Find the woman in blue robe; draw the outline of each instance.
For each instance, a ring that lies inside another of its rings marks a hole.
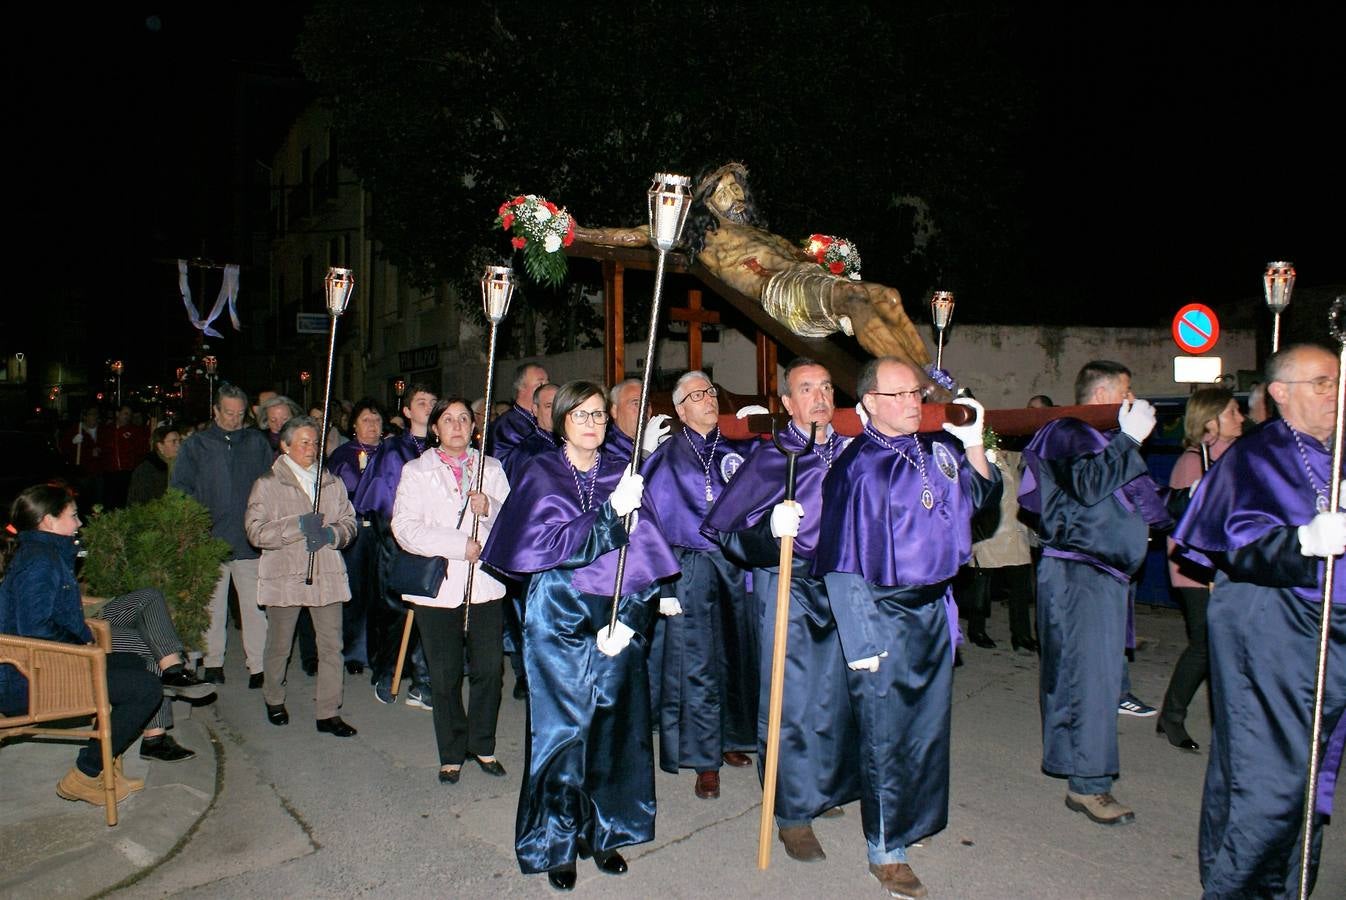
[[[625,463],[601,451],[608,419],[603,388],[590,382],[570,382],[557,391],[552,415],[558,450],[535,457],[512,489],[481,557],[488,565],[515,577],[530,576],[524,628],[524,663],[530,690],[529,743],[516,823],[516,853],[523,873],[547,872],[553,888],[569,891],[576,881],[575,859],[592,854],[601,871],[619,875],[628,869],[617,848],[653,840],[655,808],[653,762],[645,662],[648,634],[657,608],[658,582],[678,575],[678,564],[650,509],[641,507],[629,534],[622,517],[641,506],[643,479],[625,471]],[[608,629],[619,547],[628,546],[616,628]]]

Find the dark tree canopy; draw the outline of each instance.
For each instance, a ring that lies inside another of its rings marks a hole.
[[[865,257],[865,278],[897,286],[918,323],[928,318],[920,307],[935,286],[958,290],[968,315],[984,321],[1006,306],[1006,285],[1023,285],[1020,136],[1030,116],[1024,79],[1013,61],[1014,22],[994,5],[975,12],[949,12],[946,4],[902,4],[898,10],[784,0],[768,5],[597,0],[579,6],[554,3],[371,4],[344,0],[319,0],[300,40],[299,61],[333,108],[344,158],[374,193],[373,229],[389,257],[414,279],[473,284],[482,263],[509,252],[508,239],[491,225],[499,202],[522,191],[544,194],[587,224],[637,224],[645,220],[645,192],[654,171],[687,172],[735,158],[746,163],[771,230],[796,240],[818,231],[851,237]],[[529,285],[532,305],[555,305],[558,298]]]

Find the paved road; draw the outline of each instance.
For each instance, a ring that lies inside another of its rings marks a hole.
[[[185,893],[213,897],[499,897],[552,895],[544,876],[521,876],[512,853],[513,823],[522,764],[523,704],[506,697],[501,715],[499,757],[510,772],[505,779],[490,778],[470,765],[458,787],[439,786],[430,714],[404,706],[380,707],[364,677],[347,677],[344,716],[361,730],[358,737],[345,741],[319,734],[312,728],[312,681],[298,671],[291,676],[291,725],[279,729],[266,722],[260,692],[247,690],[245,675],[232,652],[227,685],[203,719],[219,740],[223,779],[216,802],[179,854],[117,897],[156,897]],[[1200,892],[1195,863],[1196,828],[1206,756],[1180,753],[1155,735],[1153,718],[1120,720],[1123,777],[1115,793],[1137,810],[1137,823],[1116,830],[1095,825],[1063,806],[1064,784],[1040,774],[1036,658],[968,647],[955,681],[950,827],[912,854],[912,865],[937,898],[1063,898],[1196,897]],[[845,816],[816,824],[829,859],[810,866],[791,861],[776,844],[768,872],[754,868],[760,791],[753,770],[723,769],[723,798],[700,802],[692,794],[693,774],[657,775],[659,810],[656,841],[628,850],[631,872],[614,879],[581,862],[576,896],[747,897],[886,896],[867,872],[857,804],[847,808]],[[1157,703],[1182,642],[1182,622],[1176,612],[1141,609],[1136,626],[1145,646],[1131,670],[1137,694]],[[1342,836],[1329,830],[1317,897],[1346,897]],[[1189,730],[1204,746],[1210,733],[1202,693],[1195,705]]]

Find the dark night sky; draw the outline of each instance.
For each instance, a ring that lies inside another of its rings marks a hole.
[[[1079,298],[1091,321],[1162,324],[1178,303],[1197,298],[1218,303],[1257,294],[1262,264],[1274,257],[1294,259],[1303,285],[1346,283],[1346,256],[1339,250],[1343,187],[1341,146],[1331,141],[1343,105],[1340,15],[1290,13],[1268,6],[1259,13],[1149,11],[1133,5],[1115,12],[1031,12],[1017,59],[1037,87],[1031,139],[1018,151],[1026,161],[1033,199],[1025,210],[1042,283]],[[239,71],[249,72],[249,131],[244,152],[266,160],[278,115],[294,105],[295,90],[265,90],[267,79],[288,72],[302,7],[177,3],[155,7],[116,3],[89,13],[48,9],[12,20],[6,66],[6,159],[11,178],[9,292],[0,310],[0,353],[10,353],[51,322],[51,295],[84,293],[85,338],[149,365],[162,347],[176,351],[190,344],[171,266],[154,262],[163,256],[230,253],[221,225],[226,222],[235,139],[230,113]],[[1071,309],[1046,303],[1023,319],[1072,321]]]

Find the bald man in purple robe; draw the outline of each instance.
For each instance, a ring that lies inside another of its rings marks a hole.
[[[977,411],[975,421],[963,426],[944,425],[953,438],[919,434],[922,404],[930,383],[914,365],[891,356],[869,361],[858,378],[857,393],[868,422],[831,469],[823,485],[821,536],[813,564],[813,575],[824,578],[847,665],[850,697],[860,725],[861,810],[870,871],[892,896],[923,897],[926,890],[908,863],[907,846],[947,826],[953,642],[957,619],[950,586],[961,565],[971,560],[971,519],[980,510],[999,503],[1002,477],[987,459],[982,444],[982,410],[974,399],[957,400]]]

